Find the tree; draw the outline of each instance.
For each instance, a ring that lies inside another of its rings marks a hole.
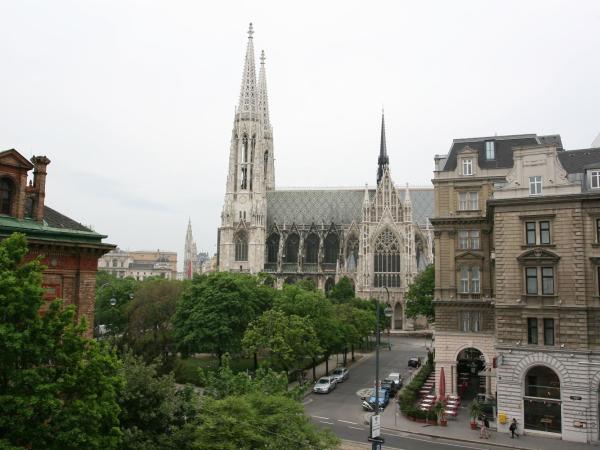
[[[272,309],[267,311],[259,318],[250,324],[244,335],[242,345],[250,353],[257,353],[269,355],[272,365],[284,369],[287,375],[293,369],[301,368],[304,358],[313,358],[322,351],[313,328],[308,318],[286,314],[280,310]]]
[[[128,321],[126,313],[127,307],[134,295],[139,282],[131,277],[125,278],[120,278],[103,271],[98,271],[96,278],[96,295],[94,315],[94,322],[96,326],[95,333],[96,338],[100,336],[100,325],[105,327],[103,335],[112,336],[110,337],[120,336],[124,331]],[[111,304],[111,299],[115,300],[116,304]]]
[[[263,284],[260,279],[254,276],[224,272],[218,272],[195,277],[184,293],[176,309],[173,321],[174,337],[181,352],[185,355],[195,352],[207,351],[215,353],[221,363],[221,357],[225,352],[236,353],[241,350],[241,341],[248,324],[262,313],[271,307],[274,293],[273,289]]]
[[[146,365],[141,358],[137,357],[130,352],[126,352],[123,356],[123,367],[122,371],[125,382],[125,386],[119,397],[119,404],[121,408],[120,422],[123,433],[123,442],[122,449],[127,450],[161,450],[165,449],[182,450],[196,448],[193,442],[199,422],[199,413],[200,405],[198,395],[190,388],[178,388],[175,383],[172,374],[160,376],[157,372],[157,366],[153,364]]]
[[[347,302],[355,298],[355,290],[350,279],[344,275],[334,286],[329,293],[328,297],[335,303]]]
[[[120,361],[105,346],[85,337],[86,325],[84,321],[76,323],[74,306],[63,307],[62,301],[56,299],[47,308],[45,314],[41,314],[43,290],[41,286],[43,268],[37,259],[23,264],[22,259],[27,253],[26,238],[21,234],[14,234],[0,243],[0,403],[2,410],[0,417],[0,445],[31,448],[58,449],[113,449],[118,447],[121,440],[121,433],[119,429],[117,395],[124,381],[119,373]]]
[[[163,369],[170,367],[170,360],[175,352],[172,334],[172,319],[183,290],[183,282],[154,278],[139,283],[134,299],[128,304],[125,310],[127,321],[123,336],[123,344],[127,346],[149,363],[159,358]]]
[[[420,315],[425,316],[429,321],[433,321],[435,317],[433,303],[433,297],[435,285],[435,270],[434,265],[429,265],[424,271],[417,275],[409,287],[406,297],[406,317],[415,318]]]

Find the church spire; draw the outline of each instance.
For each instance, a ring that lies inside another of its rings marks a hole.
[[[197,252],[196,245],[193,239],[192,230],[191,217],[188,222],[185,242],[184,253],[184,279],[192,279],[193,275],[196,271],[197,261]]]
[[[264,50],[261,50],[260,65],[258,84],[258,110],[265,129],[269,129],[270,125],[268,99],[266,78],[265,63],[265,55]]]
[[[253,35],[254,33],[252,23],[249,23],[248,40],[241,88],[238,111],[240,113],[251,113],[256,111],[256,78],[254,52],[253,39]]]
[[[380,148],[380,152],[378,160],[377,185],[383,176],[384,170],[389,164],[389,159],[387,153],[385,129],[384,113],[382,109],[381,135]]]

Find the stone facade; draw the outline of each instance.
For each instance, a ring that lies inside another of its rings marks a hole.
[[[115,276],[120,278],[131,277],[137,280],[143,280],[150,277],[159,277],[172,280],[177,279],[177,253],[175,252],[157,250],[155,251],[125,251],[118,248],[111,251],[100,258],[98,262],[98,269],[110,273]]]
[[[40,257],[46,267],[43,273],[44,300],[49,302],[61,297],[67,305],[76,305],[78,319],[86,318],[88,325],[88,335],[92,336],[95,299],[95,286],[98,258],[113,248],[113,245],[102,243],[103,236],[76,222],[45,205],[45,189],[47,169],[50,160],[44,156],[32,157],[30,162],[15,150],[8,150],[0,153],[0,240],[15,232],[25,233],[27,239],[29,252],[25,259],[30,260]],[[33,169],[33,178],[28,184],[28,172]],[[42,307],[41,314],[47,309],[47,304]]]
[[[515,416],[528,433],[551,433],[565,440],[585,442],[598,441],[598,415],[600,372],[599,282],[600,252],[600,149],[567,151],[551,146],[539,145],[515,149],[515,164],[504,185],[499,185],[490,204],[495,240],[497,351],[499,356],[498,375],[498,410],[511,418]],[[532,369],[548,371],[552,381],[543,393],[530,389]],[[545,416],[535,411],[546,408]],[[508,426],[499,424],[501,430]]]
[[[263,52],[257,84],[254,66],[253,31],[250,27],[239,104],[234,118],[225,198],[218,235],[218,270],[253,273],[268,272],[276,278],[278,286],[311,277],[319,288],[328,291],[343,275],[351,278],[358,296],[379,298],[390,303],[394,310],[393,328],[413,328],[415,323],[406,321],[404,313],[404,295],[409,283],[417,273],[433,261],[433,236],[428,219],[433,213],[433,193],[431,188],[397,188],[391,178],[386,146],[384,121],[382,116],[381,140],[377,182],[376,188],[352,189],[275,189],[273,135],[269,115],[264,58]]]

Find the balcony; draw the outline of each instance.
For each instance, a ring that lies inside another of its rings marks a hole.
[[[276,272],[277,270],[277,263],[265,263],[264,267],[264,271],[267,272]]]
[[[291,272],[296,273],[298,270],[298,264],[296,263],[283,263],[282,266],[282,272]]]
[[[314,263],[305,263],[304,265],[303,263],[302,269],[304,273],[318,273],[319,271],[318,264]]]

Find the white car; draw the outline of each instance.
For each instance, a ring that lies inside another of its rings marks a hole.
[[[324,377],[321,377],[315,384],[313,388],[313,392],[318,393],[328,393],[335,389],[337,383],[336,382],[335,378],[328,376]]]
[[[387,379],[394,381],[395,387],[398,390],[402,387],[403,383],[400,373],[390,373],[387,377]]]
[[[349,375],[349,371],[347,368],[343,367],[338,367],[333,371],[331,376],[336,379],[336,383],[340,383],[348,379]]]

